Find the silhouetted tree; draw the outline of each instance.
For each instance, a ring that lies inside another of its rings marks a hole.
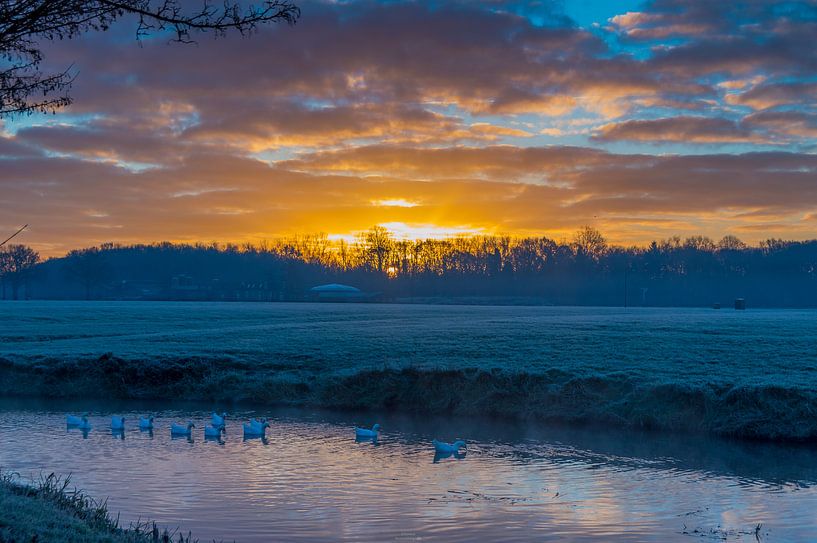
[[[129,14],[138,18],[136,33],[137,39],[154,32],[169,31],[173,33],[177,42],[190,43],[194,33],[211,32],[218,36],[234,31],[243,35],[253,32],[259,25],[279,21],[294,23],[300,16],[299,8],[288,0],[268,0],[256,5],[242,7],[241,3],[225,0],[223,4],[205,0],[195,9],[187,8],[191,3],[181,0],[0,0],[0,118],[13,114],[36,111],[49,112],[71,103],[68,92],[74,77],[69,68],[60,73],[42,73],[39,68],[43,59],[40,43],[44,40],[56,40],[69,39],[90,31],[105,31],[118,19]]]
[[[716,247],[715,243],[708,237],[698,235],[700,236],[696,236],[688,237],[684,242],[684,247],[690,249],[697,251],[714,251]]]
[[[369,292],[382,292],[392,298],[449,298],[471,296],[534,299],[553,304],[622,305],[625,298],[633,305],[655,305],[708,306],[715,302],[729,303],[735,297],[746,297],[754,307],[771,306],[817,307],[817,241],[766,241],[755,247],[720,249],[703,237],[660,239],[643,248],[601,245],[595,232],[582,242],[558,243],[546,238],[515,238],[507,236],[459,237],[441,240],[395,241],[385,229],[377,228],[363,233],[354,243],[334,242],[323,236],[299,236],[265,243],[263,249],[249,244],[219,246],[215,244],[180,245],[167,243],[127,246],[102,246],[98,249],[112,269],[107,295],[116,298],[247,300],[247,290],[264,289],[256,299],[302,300],[312,286],[333,282],[349,284]],[[67,259],[51,259],[38,266],[36,289],[38,296],[60,298],[93,296],[93,287],[81,292],[74,277],[64,272]],[[171,287],[173,277],[184,275],[196,286],[195,292],[177,293]],[[8,270],[8,254],[0,251],[0,270]],[[723,247],[742,247],[732,240]],[[10,281],[11,276],[3,272],[0,278]],[[96,268],[90,265],[87,274],[93,274]],[[390,266],[397,272],[387,276]]]
[[[1,297],[4,301],[6,298],[6,286],[11,268],[10,257],[7,251],[0,247],[0,291],[2,291]]]
[[[746,244],[741,240],[735,236],[731,235],[726,235],[718,242],[717,247],[720,250],[741,250],[746,248]]]
[[[386,271],[390,256],[394,245],[394,241],[391,236],[390,232],[385,228],[381,226],[374,226],[364,234],[363,238],[365,259],[366,264],[371,268],[382,274]]]
[[[589,226],[584,226],[574,234],[574,245],[577,249],[577,253],[585,255],[597,260],[604,255],[607,248],[607,242],[601,232],[594,228]]]
[[[66,256],[65,269],[72,279],[76,280],[83,286],[86,300],[90,300],[93,287],[109,278],[112,274],[112,270],[104,252],[98,248],[93,247],[85,249],[71,251]]]
[[[40,259],[39,254],[28,246],[22,245],[8,245],[0,249],[0,270],[2,273],[4,282],[3,287],[3,296],[5,299],[5,281],[8,280],[11,284],[13,299],[17,300],[20,287],[26,285]]]

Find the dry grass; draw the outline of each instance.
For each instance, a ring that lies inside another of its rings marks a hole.
[[[16,474],[0,473],[0,543],[195,543],[191,535],[176,532],[160,531],[155,524],[146,522],[120,528],[118,518],[112,517],[105,501],[97,501],[79,490],[70,488],[70,477],[60,477],[52,473],[25,485]]]

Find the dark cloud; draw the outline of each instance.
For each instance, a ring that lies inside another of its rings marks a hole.
[[[754,126],[764,130],[778,138],[788,137],[795,140],[814,140],[817,136],[817,114],[798,111],[762,111],[749,115],[744,119],[744,123],[749,126]]]
[[[675,117],[647,120],[634,120],[603,125],[593,137],[601,141],[617,141],[624,140],[656,143],[677,142],[702,143],[761,142],[765,139],[739,123],[724,118],[696,117],[692,116]]]
[[[758,85],[745,92],[729,97],[729,103],[746,105],[756,109],[765,109],[779,106],[802,105],[814,107],[817,102],[817,83],[770,83]]]

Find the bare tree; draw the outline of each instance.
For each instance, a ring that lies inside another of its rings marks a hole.
[[[742,250],[746,248],[746,244],[740,239],[733,235],[725,235],[717,244],[717,248],[722,251],[727,250],[737,251]]]
[[[74,77],[70,67],[59,73],[44,73],[39,69],[44,57],[40,46],[42,41],[69,39],[90,31],[105,31],[118,19],[130,14],[138,20],[135,33],[138,40],[154,32],[170,31],[173,35],[172,42],[191,43],[194,34],[210,32],[219,37],[234,31],[244,36],[255,31],[260,25],[282,21],[293,25],[300,16],[300,9],[289,0],[267,0],[256,6],[225,0],[222,5],[206,0],[195,11],[184,8],[190,4],[184,0],[0,0],[0,118],[20,113],[51,112],[72,102],[68,92]]]
[[[33,272],[35,267],[40,260],[39,254],[28,246],[22,245],[9,245],[0,249],[0,271],[2,274],[4,284],[7,279],[12,287],[13,299],[18,299],[19,291],[20,287],[28,284],[28,280]],[[5,285],[3,285],[3,295],[5,295]]]
[[[11,269],[10,254],[0,246],[0,298],[4,300],[6,299],[6,286],[10,275]]]
[[[607,252],[607,241],[600,231],[590,226],[584,226],[575,233],[574,237],[573,244],[576,249],[577,254],[583,254],[597,260]]]
[[[710,252],[714,251],[716,247],[715,243],[709,237],[698,235],[686,238],[684,242],[684,247],[692,250]]]
[[[388,261],[394,246],[394,241],[389,231],[385,228],[381,226],[374,226],[361,235],[362,244],[365,249],[365,259],[370,268],[376,270],[381,274],[385,273]]]

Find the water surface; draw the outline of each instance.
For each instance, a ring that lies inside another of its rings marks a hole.
[[[181,526],[202,540],[236,540],[240,542],[349,540],[356,541],[615,541],[756,540],[753,531],[759,522],[762,541],[817,541],[817,452],[811,448],[668,435],[550,427],[472,419],[418,418],[392,415],[377,418],[384,428],[379,444],[355,442],[352,426],[374,423],[373,415],[302,410],[270,411],[233,410],[224,443],[204,441],[201,428],[208,420],[211,407],[167,406],[127,403],[105,405],[8,401],[0,403],[0,467],[28,476],[51,473],[72,474],[72,483],[98,497],[108,497],[109,506],[125,523],[148,518],[170,527]],[[272,423],[266,442],[243,439],[236,419],[267,415]],[[466,458],[436,459],[430,444],[432,438],[468,440]],[[65,428],[65,413],[88,411],[94,428],[87,434]],[[169,422],[189,420],[198,424],[192,441],[170,438]],[[151,434],[136,429],[137,416],[148,412],[156,413],[156,430]],[[111,414],[124,414],[129,425],[123,437],[108,430]]]

